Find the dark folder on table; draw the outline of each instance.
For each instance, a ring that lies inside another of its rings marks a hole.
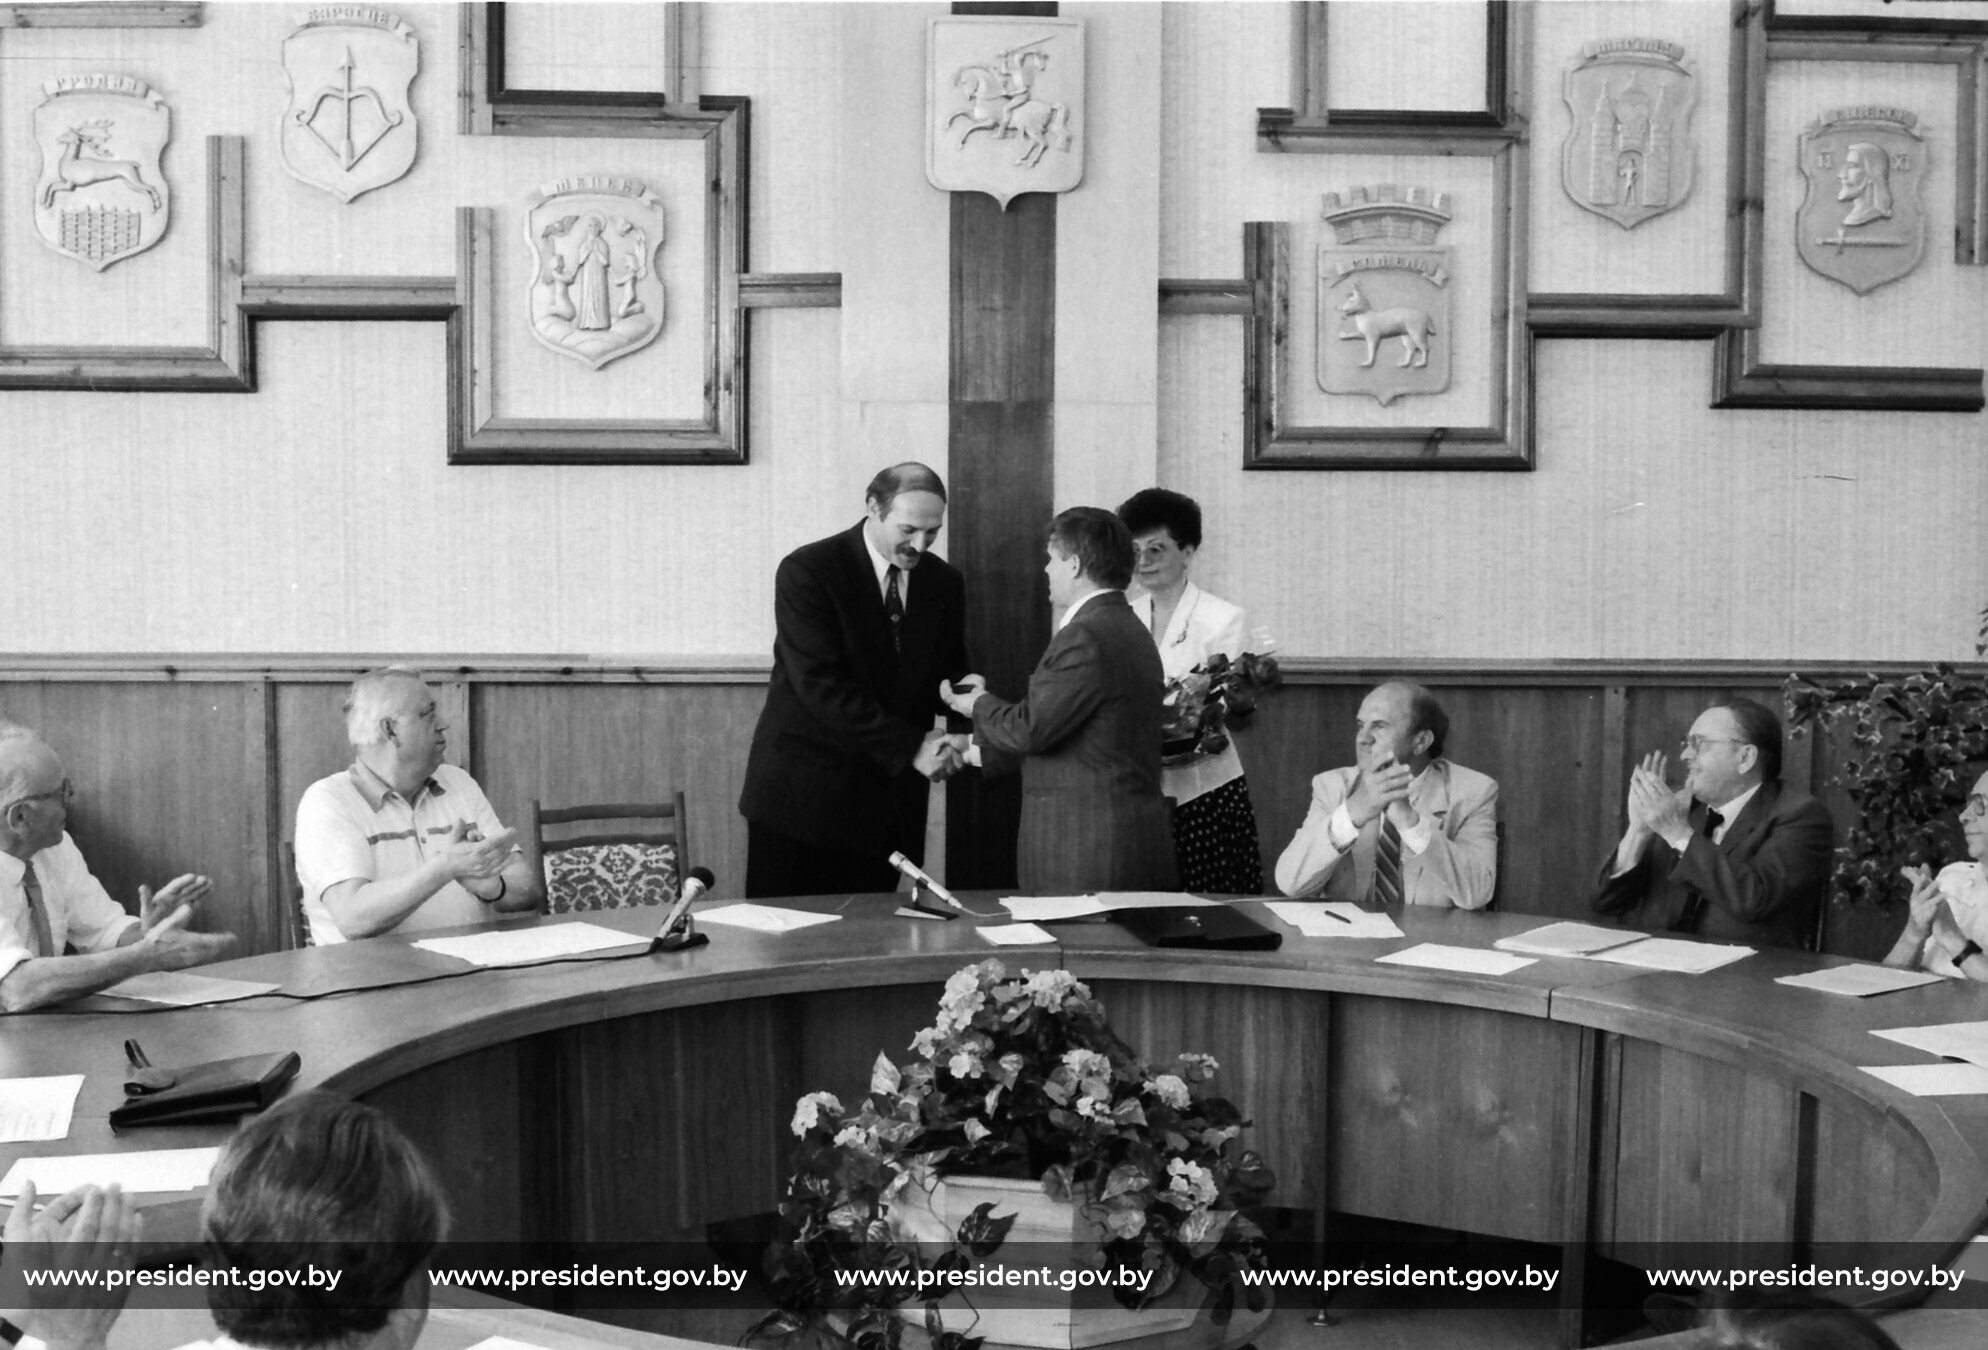
[[[213,1061],[175,1069],[159,1069],[134,1063],[132,1077],[124,1084],[128,1100],[110,1112],[109,1121],[114,1130],[143,1126],[230,1122],[268,1107],[284,1090],[300,1070],[300,1056],[294,1052],[279,1052]]]
[[[1282,935],[1251,918],[1248,914],[1227,905],[1204,906],[1168,906],[1114,911],[1112,919],[1153,947],[1234,950],[1275,950],[1281,946]]]

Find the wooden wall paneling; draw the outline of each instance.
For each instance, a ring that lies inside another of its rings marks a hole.
[[[694,1006],[607,1020],[566,1031],[560,1043],[557,1109],[571,1140],[610,1138],[610,1148],[569,1146],[562,1152],[563,1238],[622,1243],[701,1239],[706,1222],[765,1212],[781,1191],[793,1140],[786,1130],[796,1096],[798,1050],[781,1000],[757,999],[728,1004]]]
[[[548,1188],[526,1173],[546,1153],[531,1146],[546,1143],[545,1125],[552,1117],[545,1109],[553,1085],[543,1074],[556,1032],[469,1052],[362,1094],[360,1099],[384,1112],[405,1132],[434,1169],[453,1216],[453,1231],[475,1240],[479,1235],[514,1234],[548,1237],[548,1218],[558,1213]]]
[[[1573,1347],[1585,1344],[1585,1299],[1588,1238],[1592,1232],[1601,1173],[1595,1161],[1604,1154],[1601,1147],[1604,1130],[1613,1128],[1605,1119],[1604,1094],[1609,1085],[1610,1062],[1604,1050],[1604,1033],[1583,1029],[1575,1048],[1574,1089],[1565,1104],[1566,1118],[1563,1128],[1569,1146],[1564,1165],[1567,1178],[1559,1224],[1561,1239],[1561,1278],[1558,1296],[1561,1345]]]
[[[1809,1239],[1816,1243],[1877,1243],[1906,1240],[1916,1234],[1933,1207],[1937,1189],[1937,1165],[1930,1152],[1896,1116],[1845,1094],[1824,1091],[1817,1096],[1814,1155],[1804,1158],[1812,1201]]]
[[[0,391],[20,389],[248,393],[255,389],[249,322],[240,309],[245,253],[244,137],[208,136],[203,186],[209,200],[206,258],[208,341],[205,347],[0,346]]]
[[[1550,1244],[1564,1243],[1570,1189],[1585,1186],[1585,1178],[1566,1165],[1576,1148],[1577,1115],[1568,1109],[1580,1090],[1584,1032],[1570,1025],[1509,1013],[1356,995],[1335,995],[1331,1026],[1328,1118],[1333,1165],[1328,1204],[1333,1210]]]
[[[523,827],[533,796],[548,805],[664,799],[677,790],[685,792],[698,863],[714,871],[716,895],[740,895],[745,877],[745,828],[737,809],[746,750],[765,695],[763,684],[574,685],[487,682],[473,686],[472,719],[478,732],[477,777],[504,822]]]
[[[1471,111],[1412,111],[1332,108],[1326,79],[1330,5],[1323,0],[1300,0],[1292,5],[1291,107],[1258,109],[1258,149],[1301,150],[1330,148],[1333,153],[1417,153],[1401,144],[1408,137],[1460,139],[1481,136],[1496,138],[1509,134],[1515,112],[1522,115],[1526,45],[1529,39],[1527,6],[1500,0],[1486,0],[1485,92],[1482,109]],[[1459,153],[1437,149],[1429,153]]]
[[[545,90],[512,87],[506,76],[505,6],[499,2],[462,4],[459,31],[459,78],[458,129],[462,135],[581,135],[570,126],[575,121],[641,120],[661,112],[697,107],[700,90],[702,4],[668,0],[663,4],[666,52],[662,92]]]
[[[1368,686],[1290,684],[1261,708],[1257,724],[1238,738],[1238,752],[1244,763],[1257,820],[1266,891],[1275,893],[1275,862],[1305,819],[1311,802],[1311,780],[1320,773],[1352,762],[1355,715]]]
[[[1758,324],[1763,246],[1765,155],[1756,152],[1757,129],[1765,124],[1767,42],[1757,0],[1731,0],[1732,24],[1728,53],[1729,113],[1727,131],[1726,227],[1724,232],[1725,286],[1717,294],[1615,295],[1535,292],[1528,297],[1528,319],[1535,336],[1709,338],[1731,329],[1750,329]]]
[[[1144,1060],[1162,1072],[1183,1052],[1210,1053],[1221,1067],[1202,1091],[1231,1100],[1252,1123],[1239,1145],[1260,1152],[1278,1179],[1267,1203],[1282,1207],[1314,1210],[1325,1194],[1326,1175],[1317,1169],[1328,1147],[1319,1137],[1325,1129],[1328,996],[1312,992],[1118,980],[1089,981],[1094,995],[1103,1003],[1114,1031]]]
[[[973,596],[966,615],[969,659],[1001,698],[1019,699],[1051,633],[1042,574],[1044,531],[1053,513],[1056,195],[1031,192],[1014,198],[1005,212],[985,193],[958,192],[950,200],[951,333],[948,382],[949,558],[969,578]],[[1020,813],[1020,779],[967,774],[949,780],[946,803],[948,881],[954,886],[1003,887],[1016,885],[1015,845]]]
[[[908,984],[833,991],[814,991],[789,999],[793,1042],[799,1050],[795,1096],[816,1091],[831,1091],[851,1113],[868,1093],[872,1068],[880,1052],[901,1068],[909,1059],[912,1036],[935,1023],[942,985]],[[792,1099],[778,1117],[784,1132],[792,1116]],[[1003,963],[1015,974],[1023,964],[1009,959]],[[786,1148],[792,1150],[794,1135],[783,1133]],[[1044,966],[1055,964],[1056,956],[1042,958]]]
[[[274,691],[274,729],[278,811],[270,832],[280,841],[294,841],[296,810],[305,789],[313,782],[348,767],[354,760],[341,709],[347,685],[330,681],[298,682],[285,680],[276,684]]]
[[[1648,1042],[1623,1041],[1611,1227],[1596,1232],[1600,1252],[1635,1265],[1670,1265],[1689,1260],[1676,1244],[1725,1242],[1758,1244],[1755,1260],[1763,1266],[1793,1255],[1797,1176],[1805,1162],[1797,1158],[1799,1093],[1793,1086],[1714,1060]]]

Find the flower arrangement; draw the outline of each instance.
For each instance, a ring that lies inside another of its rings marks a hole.
[[[1244,652],[1232,661],[1221,652],[1198,664],[1185,675],[1168,681],[1163,701],[1164,717],[1162,740],[1167,764],[1178,764],[1222,752],[1229,744],[1228,727],[1244,722],[1253,714],[1260,696],[1281,684],[1281,672],[1273,655]]]
[[[881,1053],[874,1064],[869,1094],[852,1114],[830,1093],[812,1093],[799,1100],[791,1126],[800,1140],[780,1208],[787,1233],[769,1252],[768,1277],[778,1306],[747,1333],[744,1344],[895,1350],[903,1324],[900,1306],[916,1296],[902,1271],[962,1269],[997,1252],[1015,1220],[984,1202],[938,1244],[906,1222],[917,1187],[929,1194],[943,1175],[990,1174],[1035,1180],[1050,1199],[1073,1202],[1101,1235],[1090,1261],[1154,1272],[1143,1292],[1115,1285],[1112,1294],[1125,1307],[1143,1307],[1189,1274],[1214,1291],[1214,1315],[1225,1318],[1234,1301],[1233,1273],[1266,1264],[1264,1234],[1239,1211],[1261,1200],[1275,1180],[1255,1152],[1228,1152],[1247,1122],[1228,1100],[1195,1093],[1218,1068],[1208,1055],[1184,1054],[1164,1069],[1148,1066],[1113,1032],[1088,988],[1065,971],[1026,972],[1011,980],[999,960],[987,960],[957,972],[947,983],[935,1023],[915,1035],[910,1063],[900,1067]],[[980,1339],[944,1329],[936,1300],[924,1312],[935,1350],[974,1350]]]

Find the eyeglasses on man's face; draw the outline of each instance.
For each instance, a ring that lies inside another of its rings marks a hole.
[[[1695,756],[1703,754],[1708,747],[1718,744],[1743,745],[1749,742],[1736,738],[1710,737],[1695,734],[1686,737],[1680,743],[1680,753],[1689,753]]]
[[[40,793],[28,794],[13,799],[14,803],[44,800],[55,800],[66,806],[73,802],[76,794],[71,780],[65,777],[57,787]]]

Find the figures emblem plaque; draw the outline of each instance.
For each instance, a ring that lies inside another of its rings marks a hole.
[[[1085,30],[1081,20],[947,17],[928,21],[926,163],[928,181],[941,191],[984,191],[995,197],[1004,211],[1013,197],[1025,192],[1067,192],[1078,186],[1084,173]]]
[[[1689,122],[1697,99],[1696,80],[1680,45],[1656,39],[1631,37],[1588,43],[1563,78],[1563,97],[1572,114],[1572,126],[1562,152],[1562,186],[1576,204],[1629,229],[1682,205],[1693,186],[1696,155]]]
[[[1861,295],[1907,276],[1924,257],[1928,224],[1920,194],[1927,167],[1927,149],[1915,113],[1885,106],[1858,106],[1830,110],[1806,128],[1799,138],[1798,162],[1806,180],[1806,195],[1796,217],[1798,255],[1811,269]]]
[[[1365,394],[1385,406],[1403,395],[1439,393],[1450,383],[1450,248],[1433,246],[1441,229],[1451,220],[1450,194],[1389,184],[1324,194],[1323,218],[1337,234],[1337,244],[1320,244],[1318,259],[1318,381],[1328,394]]]
[[[43,84],[46,100],[33,111],[33,130],[42,155],[42,170],[35,189],[34,218],[38,235],[48,247],[100,270],[157,244],[169,225],[171,197],[160,163],[171,133],[171,114],[161,95],[133,77],[109,74],[62,76]]]
[[[550,349],[596,370],[651,343],[661,330],[666,296],[655,264],[665,236],[666,221],[662,203],[642,180],[594,174],[556,180],[532,193],[524,227],[534,266],[529,288],[529,315],[534,336]]]
[[[282,43],[282,59],[289,86],[289,102],[281,118],[280,143],[284,165],[294,177],[349,202],[361,194],[397,181],[409,171],[417,154],[417,125],[408,94],[419,67],[419,42],[413,30],[395,15],[365,6],[337,5],[310,9],[299,28]]]

